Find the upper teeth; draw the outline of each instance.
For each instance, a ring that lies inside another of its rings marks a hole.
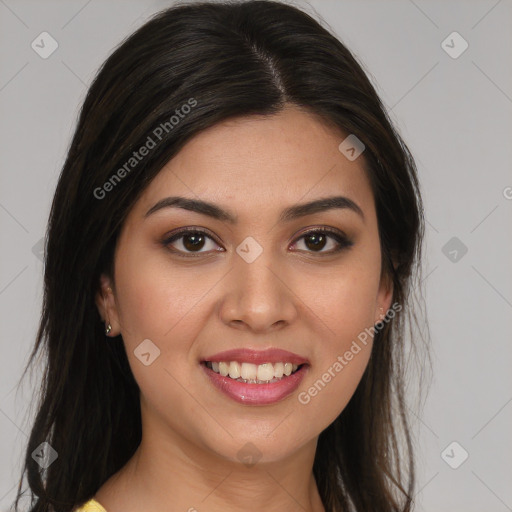
[[[247,380],[253,380],[268,381],[274,378],[280,378],[284,375],[288,376],[298,368],[297,364],[279,362],[274,364],[268,363],[257,365],[245,362],[240,363],[236,361],[229,362],[210,362],[212,370],[224,376],[228,376],[234,379],[241,378]]]

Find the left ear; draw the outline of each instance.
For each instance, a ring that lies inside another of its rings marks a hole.
[[[374,316],[375,320],[374,322],[375,324],[382,321],[390,307],[393,295],[393,282],[391,277],[387,273],[383,273],[380,281],[379,288],[377,296],[375,312]]]

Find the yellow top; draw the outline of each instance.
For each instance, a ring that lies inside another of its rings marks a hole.
[[[92,499],[89,500],[89,501],[85,503],[82,507],[78,508],[75,512],[107,512],[104,507],[99,504],[96,500]]]

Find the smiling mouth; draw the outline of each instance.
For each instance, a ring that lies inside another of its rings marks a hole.
[[[214,372],[224,377],[226,377],[238,382],[252,384],[269,384],[283,380],[300,370],[303,366],[307,366],[307,363],[297,365],[289,362],[265,363],[258,365],[246,362],[230,361],[221,362],[203,361],[202,364]]]

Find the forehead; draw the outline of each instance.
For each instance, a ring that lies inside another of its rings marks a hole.
[[[141,216],[158,201],[169,195],[180,195],[229,205],[230,210],[253,216],[255,211],[281,209],[286,205],[338,194],[346,196],[367,209],[373,207],[373,199],[362,156],[351,161],[337,148],[348,134],[329,126],[316,116],[294,107],[288,107],[277,114],[269,116],[250,116],[227,120],[203,131],[188,141],[178,154],[166,164],[146,189],[136,205],[137,217]]]

